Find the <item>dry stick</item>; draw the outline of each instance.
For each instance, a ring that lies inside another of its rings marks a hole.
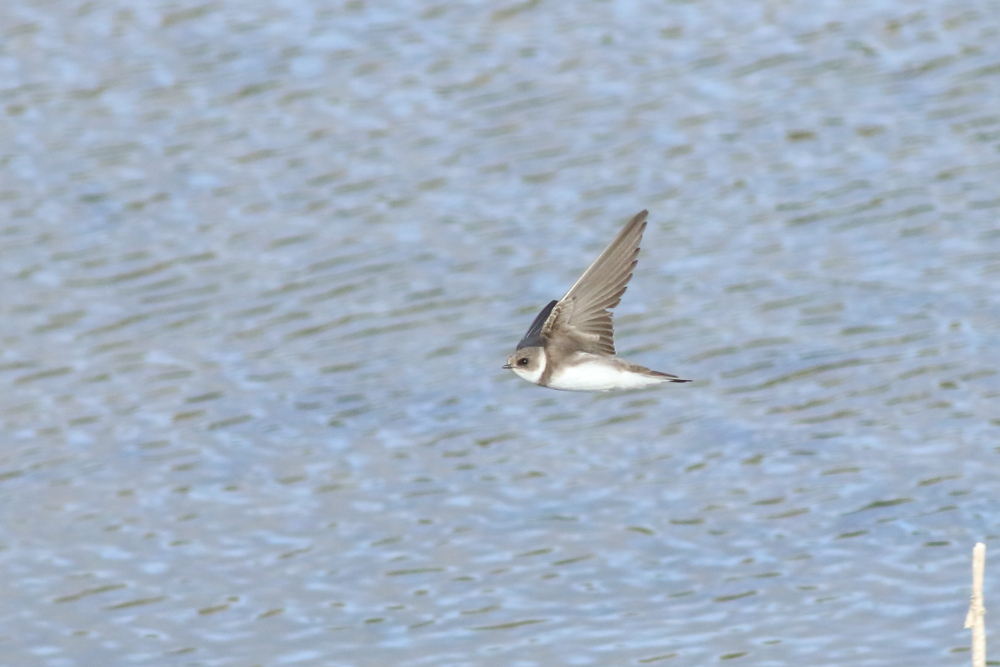
[[[965,622],[965,629],[972,628],[972,667],[986,667],[986,648],[984,619],[985,609],[983,601],[983,587],[986,545],[980,542],[975,545],[973,552],[973,587],[970,606]]]

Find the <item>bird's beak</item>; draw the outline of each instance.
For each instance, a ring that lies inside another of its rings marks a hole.
[[[510,369],[512,368],[511,364],[505,364],[501,367],[504,369]]]

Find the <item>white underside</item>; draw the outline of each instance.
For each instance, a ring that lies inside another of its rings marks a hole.
[[[553,374],[547,386],[553,389],[571,391],[602,391],[635,389],[659,384],[671,378],[645,375],[627,371],[612,364],[599,361],[592,362],[568,365]]]

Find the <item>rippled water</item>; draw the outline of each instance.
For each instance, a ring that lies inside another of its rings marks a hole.
[[[0,408],[4,446],[0,460],[0,665],[614,665],[637,664],[871,665],[964,664],[971,544],[998,541],[1000,304],[1000,5],[996,1],[916,3],[543,2],[446,4],[370,2],[50,3],[15,0],[0,8],[2,92]],[[619,352],[632,360],[696,382],[610,396],[564,393],[535,388],[499,368],[542,304],[559,297],[630,216],[648,207],[651,220],[635,279],[616,316]],[[988,563],[986,601],[1000,599],[998,569]]]

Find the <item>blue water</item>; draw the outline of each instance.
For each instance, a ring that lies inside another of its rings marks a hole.
[[[0,282],[0,563],[0,666],[182,665],[483,666],[752,664],[756,666],[965,664],[971,547],[998,542],[1000,295],[1000,3],[549,2],[437,4],[391,2],[41,3],[15,0],[0,7]],[[530,385],[499,368],[541,307],[567,289],[629,217],[644,207],[651,212],[639,265],[615,320],[620,355],[695,382],[611,395],[559,393]],[[986,605],[1000,598],[993,556],[987,555]]]

